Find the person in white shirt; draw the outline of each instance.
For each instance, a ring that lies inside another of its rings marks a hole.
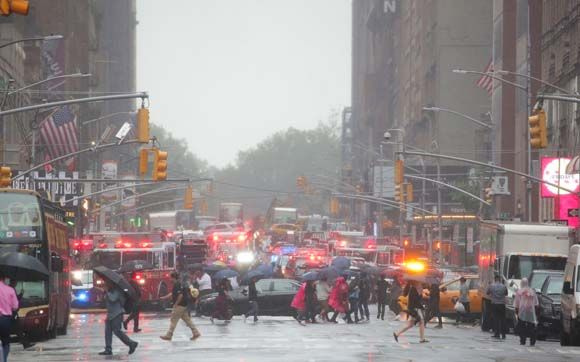
[[[207,273],[202,270],[197,270],[195,273],[195,279],[198,285],[199,295],[198,300],[205,295],[212,293],[212,284],[211,277]],[[197,305],[195,317],[201,317],[201,312],[199,308],[199,304]]]
[[[331,289],[325,277],[324,279],[320,280],[316,285],[316,292],[317,298],[321,307],[320,316],[323,321],[328,321],[328,315],[329,309],[328,302],[329,294]]]

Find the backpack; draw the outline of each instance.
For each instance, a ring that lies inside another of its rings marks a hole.
[[[127,295],[124,290],[122,291],[121,292],[122,304],[124,309],[126,313],[131,313],[136,307],[139,301]]]

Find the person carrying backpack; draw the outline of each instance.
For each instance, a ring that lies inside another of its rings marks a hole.
[[[135,278],[136,274],[134,271],[130,276],[129,280],[129,284],[132,286],[136,293],[137,298],[134,302],[131,309],[127,311],[129,315],[123,323],[123,327],[127,331],[129,322],[133,319],[133,332],[136,333],[141,332],[141,329],[139,327],[139,322],[141,303],[140,304],[141,294],[141,289]]]
[[[113,334],[129,347],[129,354],[134,353],[138,345],[138,342],[131,340],[121,329],[123,318],[124,308],[127,300],[122,292],[114,285],[110,281],[105,281],[106,289],[105,297],[107,313],[105,323],[105,350],[98,355],[112,355],[112,338]]]
[[[191,329],[192,333],[190,340],[194,341],[199,338],[201,334],[192,321],[187,308],[189,301],[199,295],[199,292],[191,286],[186,283],[180,282],[178,272],[172,272],[171,276],[173,280],[173,285],[172,292],[160,298],[164,300],[172,298],[173,303],[173,307],[170,320],[170,327],[165,335],[160,336],[160,338],[167,341],[171,341],[175,329],[179,320],[183,320],[186,325]]]

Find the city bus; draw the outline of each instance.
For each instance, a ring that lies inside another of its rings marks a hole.
[[[163,230],[173,232],[180,230],[190,230],[194,228],[195,224],[195,219],[193,210],[177,210],[173,211],[167,211],[151,213],[149,215],[149,224],[150,230]]]
[[[48,276],[39,280],[18,280],[16,288],[17,293],[22,293],[18,314],[22,331],[33,339],[54,338],[58,335],[66,335],[70,311],[71,288],[69,275],[70,267],[70,246],[67,233],[67,225],[64,221],[64,211],[49,201],[42,198],[35,192],[30,190],[0,189],[0,252],[19,252],[36,258],[46,266],[49,272]]]
[[[148,270],[137,271],[133,277],[141,288],[141,301],[145,306],[164,307],[160,297],[170,292],[173,285],[170,275],[172,271],[177,270],[176,255],[176,244],[172,241],[162,242],[154,240],[148,233],[120,233],[120,237],[116,240],[107,239],[96,244],[89,263],[90,269],[101,265],[117,271],[127,262],[135,260],[143,260],[152,264],[155,268]],[[102,280],[95,280],[94,284],[98,286],[102,285]],[[156,232],[151,236],[157,236]]]

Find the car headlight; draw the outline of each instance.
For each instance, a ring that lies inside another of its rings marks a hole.
[[[253,262],[255,258],[253,253],[248,251],[246,252],[242,252],[238,253],[236,258],[237,262],[246,264],[247,263],[251,263]]]

